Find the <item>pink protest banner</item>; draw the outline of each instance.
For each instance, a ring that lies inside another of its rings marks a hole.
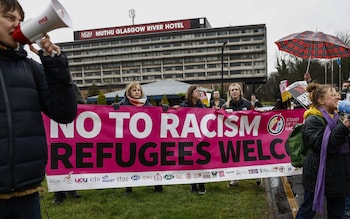
[[[211,182],[228,180],[291,175],[300,174],[302,170],[293,168],[290,164],[290,159],[285,147],[285,141],[294,124],[301,122],[304,110],[286,110],[262,112],[252,111],[239,111],[229,113],[223,110],[191,108],[170,109],[165,111],[160,107],[144,107],[122,106],[117,110],[110,106],[79,105],[78,112],[75,120],[68,125],[58,124],[44,116],[48,144],[49,158],[47,168],[47,179],[49,191],[55,191],[91,189],[166,184],[185,184],[199,182]]]

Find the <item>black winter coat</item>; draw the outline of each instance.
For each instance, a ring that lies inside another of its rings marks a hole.
[[[178,105],[180,105],[180,107],[193,107],[202,108],[206,108],[206,106],[199,100],[197,101],[195,105],[190,105],[186,99],[185,101],[184,101]]]
[[[226,102],[224,99],[220,98],[219,101],[219,105],[217,107],[221,108]],[[211,109],[214,105],[215,107],[215,101],[213,98],[210,102],[210,107]]]
[[[232,109],[234,111],[247,110],[251,110],[255,107],[250,103],[251,102],[245,99],[241,98],[237,101],[235,101],[231,100],[229,104],[229,107],[227,107],[226,103],[222,106],[224,110],[225,109]]]
[[[19,51],[9,50],[0,50],[0,162],[0,193],[3,194],[35,188],[39,186],[45,177],[45,169],[48,156],[45,131],[41,113],[44,113],[52,119],[60,123],[68,123],[73,121],[75,117],[77,108],[75,93],[73,89],[66,56],[62,53],[59,57],[41,56],[42,65],[31,59],[26,58],[27,52],[21,47]]]
[[[341,121],[338,121],[334,129],[331,130],[327,150],[325,182],[325,195],[329,197],[345,197],[346,193],[350,193],[350,153],[339,153],[340,148],[346,141],[346,137],[347,139],[349,130],[343,125]],[[303,137],[304,143],[307,148],[311,148],[312,152],[306,158],[303,165],[303,185],[306,190],[314,192],[316,183],[319,166],[322,141],[325,128],[325,126],[320,119],[312,115],[306,118],[303,128]]]

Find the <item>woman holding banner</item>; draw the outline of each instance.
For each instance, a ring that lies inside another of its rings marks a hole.
[[[223,109],[228,110],[238,111],[243,110],[252,110],[255,108],[250,101],[244,98],[243,95],[243,91],[241,87],[238,83],[233,83],[229,86],[227,102],[222,106]],[[233,187],[237,182],[236,180],[231,180],[227,187]],[[261,179],[257,179],[255,184],[260,185],[261,183]]]
[[[147,98],[141,86],[138,82],[132,82],[126,86],[125,92],[124,99],[119,102],[120,105],[141,106],[153,106],[147,99]],[[162,185],[157,185],[153,188],[155,192],[161,192],[164,190],[163,189]],[[127,194],[132,192],[132,187],[126,187],[125,191],[126,193]]]
[[[198,85],[190,85],[192,86],[188,87],[185,98],[185,100],[178,106],[183,107],[189,107],[206,108],[206,107],[201,101],[201,91]],[[198,183],[198,187],[197,188],[197,184],[191,184],[191,192],[195,192],[198,191],[200,195],[202,195],[206,193],[205,184],[203,183]]]

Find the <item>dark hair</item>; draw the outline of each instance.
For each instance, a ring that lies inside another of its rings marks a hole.
[[[189,86],[186,93],[185,98],[187,100],[188,104],[192,106],[193,105],[192,100],[192,95],[195,89],[196,90],[199,86],[197,85],[193,85]]]
[[[24,12],[22,7],[18,1],[16,0],[0,0],[0,5],[2,8],[2,12],[6,12],[13,11],[17,10],[19,13],[23,22],[24,18]]]

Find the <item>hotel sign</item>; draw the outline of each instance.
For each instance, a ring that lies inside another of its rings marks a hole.
[[[162,22],[145,24],[115,27],[96,29],[77,31],[74,32],[74,40],[84,40],[101,38],[105,38],[121,36],[129,35],[142,34],[152,33],[159,32],[176,31],[180,30],[191,29],[191,20],[179,20],[175,21]]]

